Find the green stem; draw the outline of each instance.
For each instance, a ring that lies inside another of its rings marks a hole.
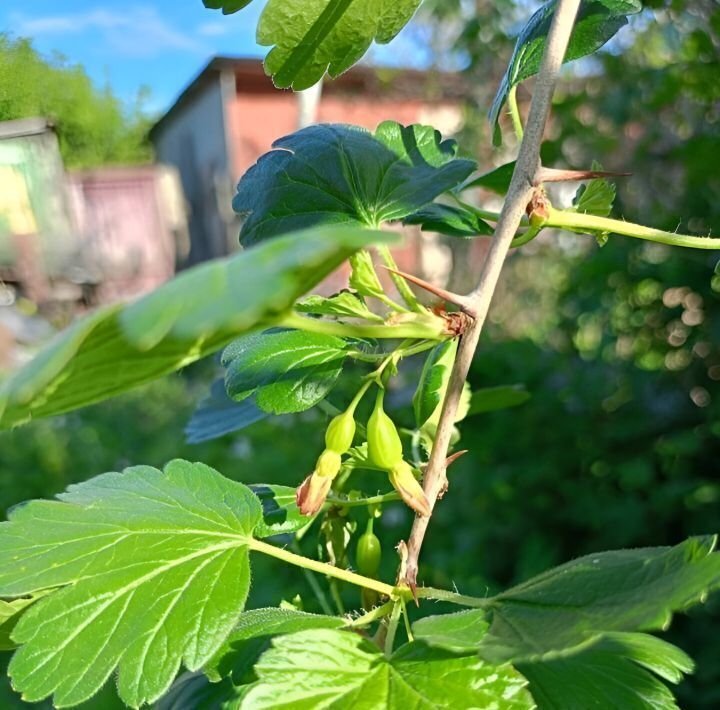
[[[450,192],[449,194],[456,202],[459,206],[471,212],[482,219],[495,222],[499,221],[500,214],[496,212],[483,209],[469,203],[459,198],[457,194]]]
[[[354,500],[344,499],[329,495],[326,500],[329,505],[336,507],[350,508],[384,504],[387,502],[392,502],[400,500],[399,494],[395,491],[388,493]]]
[[[515,134],[519,143],[522,142],[524,135],[524,131],[517,102],[516,92],[517,86],[515,85],[509,90],[507,99],[508,103],[509,111],[512,121]]]
[[[609,233],[638,238],[673,246],[678,246],[702,249],[720,249],[720,238],[704,237],[680,234],[669,232],[619,220],[582,213],[559,210],[550,207],[548,218],[542,226],[550,228],[560,228],[575,231],[597,233]]]
[[[402,610],[402,605],[399,599],[394,604],[388,624],[388,628],[384,646],[385,655],[389,657],[392,653],[396,634]]]
[[[405,280],[400,276],[391,272],[391,277],[400,295],[411,310],[422,313],[427,310],[421,305]],[[379,255],[384,264],[391,269],[398,270],[397,265],[388,247],[384,245],[378,245],[376,248]]]
[[[247,543],[250,549],[276,558],[302,568],[317,572],[342,581],[358,586],[374,590],[380,594],[391,597],[395,594],[395,588],[380,581],[309,558],[295,554],[283,548],[278,547],[253,538]]]
[[[462,595],[457,593],[430,587],[417,587],[416,592],[417,598],[433,599],[431,600],[444,601],[463,606],[475,608],[485,609],[489,607],[490,603],[488,599]]]
[[[402,608],[402,615],[408,640],[410,642],[414,641],[414,635],[413,635],[407,611],[407,606],[405,600],[401,598],[400,601]]]
[[[303,568],[303,574],[306,580],[322,609],[324,614],[332,616],[333,612],[322,589],[315,576],[310,570]],[[299,547],[295,539],[292,544],[293,549],[297,552],[299,552]]]
[[[382,605],[373,609],[365,614],[354,620],[350,621],[345,625],[350,628],[355,628],[369,625],[374,622],[387,616],[391,612],[394,607],[394,601],[389,601]]]
[[[330,588],[332,597],[338,612],[341,617],[345,614],[345,610],[344,605],[341,598],[338,585],[337,580],[331,579],[329,583]]]
[[[340,337],[357,338],[434,340],[442,340],[448,337],[444,323],[439,317],[434,321],[429,319],[425,322],[420,320],[397,325],[358,325],[305,317],[297,313],[291,312],[280,318],[274,325]]]
[[[411,311],[403,306],[397,303],[386,295],[376,295],[374,297],[383,303],[390,308],[390,309],[399,313],[410,313]]]

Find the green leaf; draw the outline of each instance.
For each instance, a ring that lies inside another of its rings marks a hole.
[[[358,318],[378,322],[385,322],[382,317],[370,311],[360,296],[348,291],[343,291],[333,296],[327,297],[316,295],[309,296],[296,304],[295,311],[316,315],[328,315],[338,317]]]
[[[302,529],[314,519],[300,514],[296,504],[296,489],[291,487],[273,484],[253,484],[248,486],[260,501],[263,511],[263,517],[255,530],[255,537],[262,538],[277,535],[290,534]]]
[[[30,596],[11,600],[6,600],[0,599],[0,651],[14,650],[16,645],[11,639],[12,632],[23,611],[48,592],[42,591]]]
[[[498,124],[499,116],[510,89],[538,72],[557,0],[551,0],[540,7],[527,22],[520,33],[506,73],[502,80],[494,100],[490,113],[490,121],[494,131],[494,140],[497,145],[501,140]],[[573,31],[565,56],[566,62],[591,54],[600,48],[620,30],[627,22],[627,16],[639,12],[642,8],[641,0],[582,0]]]
[[[406,644],[388,658],[373,644],[354,633],[329,630],[312,630],[274,638],[270,649],[264,653],[254,668],[259,680],[246,697],[247,706],[259,710],[263,708],[303,710],[318,708],[361,708],[369,710],[393,710],[447,708],[496,708],[506,710],[532,708],[533,703],[524,686],[526,681],[509,665],[489,666],[473,656],[460,656],[441,649],[433,649],[421,643]]]
[[[306,89],[320,81],[327,71],[334,79],[362,58],[374,41],[380,44],[388,44],[412,18],[421,0],[292,0],[268,0],[259,21],[256,38],[259,45],[273,47],[265,61],[266,72],[271,75],[277,88]],[[252,0],[202,0],[206,8],[222,9],[223,14],[232,14],[249,5]]]
[[[673,683],[681,682],[684,673],[693,672],[693,663],[685,653],[666,642],[645,634],[616,633],[609,634],[594,646],[574,656],[533,664],[519,664],[518,669],[530,682],[529,688],[540,710],[586,710],[590,708],[621,708],[625,710],[674,710],[678,707],[670,690],[653,673]]]
[[[154,710],[188,710],[195,709],[230,710],[237,708],[248,690],[247,686],[236,687],[229,678],[225,678],[217,682],[211,682],[203,672],[185,672],[175,680],[169,690],[154,706]]]
[[[339,629],[347,623],[342,618],[308,613],[295,610],[275,608],[265,608],[248,611],[242,614],[235,628],[212,659],[205,667],[205,671],[211,679],[216,680],[230,676],[236,684],[247,682],[252,676],[252,670],[259,657],[270,647],[271,639],[277,636],[313,629]]]
[[[421,428],[433,415],[436,410],[440,407],[449,382],[450,374],[454,363],[458,345],[457,338],[440,343],[429,352],[424,364],[413,400],[413,408],[417,428]]]
[[[210,395],[201,401],[191,417],[185,428],[186,440],[188,444],[197,444],[212,440],[233,432],[241,430],[267,417],[268,414],[259,408],[252,397],[239,402],[235,401],[228,396],[223,378],[214,382],[211,387]]]
[[[646,631],[667,628],[674,612],[680,611],[703,600],[710,591],[720,587],[720,554],[712,552],[716,540],[712,536],[692,538],[676,546],[604,552],[586,556],[552,569],[488,600],[488,608],[492,613],[491,627],[480,643],[480,656],[493,662],[547,659],[567,655],[595,642],[600,634],[612,631]]]
[[[252,395],[259,409],[272,414],[279,414],[305,411],[324,399],[334,386],[339,376],[350,345],[348,341],[338,337],[295,330],[265,331],[245,336],[232,342],[223,352],[222,365],[227,368],[225,383],[228,395],[236,401],[241,401]]]
[[[610,215],[616,194],[616,189],[614,184],[605,178],[597,178],[582,184],[578,189],[573,199],[573,207],[576,212],[597,215],[597,216],[606,217]],[[603,169],[601,164],[593,160],[592,170],[599,171]]]
[[[474,391],[471,398],[467,416],[475,415],[518,406],[527,402],[531,397],[530,393],[525,389],[524,385],[505,385],[496,387],[482,388]]]
[[[373,297],[382,299],[386,296],[374,266],[371,254],[366,250],[360,250],[349,259],[351,270],[348,284],[364,297]]]
[[[262,156],[240,181],[233,205],[235,211],[246,216],[241,233],[241,242],[251,244],[289,231],[325,224],[347,224],[377,227],[383,222],[401,219],[430,203],[441,194],[460,184],[475,168],[473,160],[456,159],[457,145],[452,139],[443,141],[439,133],[430,127],[417,125],[406,127],[391,121],[380,124],[374,133],[355,126],[325,124],[308,127],[275,142],[271,151]]]
[[[179,369],[221,348],[239,334],[272,322],[291,308],[295,300],[319,282],[361,246],[395,239],[393,234],[336,226],[288,235],[230,258],[208,263],[187,271],[155,291],[126,306],[115,305],[102,309],[63,332],[30,363],[0,385],[0,427],[6,428],[35,418],[55,415],[105,399]]]
[[[473,609],[454,613],[430,616],[421,619],[415,622],[412,627],[413,634],[416,641],[422,641],[430,646],[442,648],[452,651],[475,651],[480,641],[486,632],[489,626],[486,613],[481,610]]]
[[[251,3],[253,0],[203,0],[203,3],[206,8],[213,9],[221,9],[224,15],[232,14],[242,9]]]
[[[462,207],[433,203],[407,217],[402,221],[406,224],[419,225],[423,231],[428,231],[455,237],[474,237],[484,235],[491,235],[495,232],[490,225],[481,219],[472,211]]]
[[[460,189],[483,188],[501,195],[505,195],[508,191],[515,167],[517,161],[513,161],[502,165],[466,182]]]
[[[234,626],[245,603],[250,583],[248,544],[263,512],[257,498],[246,486],[226,479],[208,466],[177,460],[168,464],[163,472],[147,466],[130,467],[123,473],[108,473],[69,488],[54,501],[36,501],[14,508],[8,522],[0,524],[0,596],[21,596],[60,586],[28,609],[21,617],[11,638],[21,646],[11,660],[9,671],[14,686],[31,703],[53,695],[56,707],[77,704],[91,697],[118,667],[118,692],[123,701],[133,707],[158,699],[168,688],[183,663],[188,670],[197,670],[212,657]]]

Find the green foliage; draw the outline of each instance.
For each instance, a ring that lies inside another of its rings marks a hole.
[[[586,184],[582,184],[578,189],[573,199],[573,207],[578,212],[606,217],[611,213],[616,194],[616,190],[615,185],[605,178],[596,178]],[[592,167],[593,170],[602,170],[602,166],[594,160]]]
[[[255,530],[256,537],[261,538],[277,535],[285,535],[296,532],[308,526],[311,521],[308,517],[300,514],[296,504],[296,493],[295,488],[274,484],[251,484],[249,488],[261,502],[263,513],[262,519],[258,524]]]
[[[670,690],[657,676],[674,683],[681,682],[684,673],[693,672],[693,662],[679,649],[654,637],[644,634],[613,633],[606,636],[597,644],[579,654],[538,664],[520,664],[519,669],[530,682],[529,688],[540,710],[581,710],[591,706],[599,708],[621,708],[631,710],[677,710],[678,706]]]
[[[605,552],[586,556],[565,564],[497,595],[487,602],[492,614],[492,623],[480,646],[481,656],[495,662],[547,659],[592,642],[596,636],[607,631],[644,631],[667,628],[674,612],[684,609],[706,598],[708,592],[720,587],[720,554],[712,552],[716,541],[714,537],[691,539],[672,548],[653,548]]]
[[[513,172],[517,161],[511,161],[471,179],[461,187],[464,189],[479,187],[504,196],[508,191]]]
[[[11,639],[11,635],[15,625],[21,614],[24,610],[45,594],[45,592],[40,592],[32,595],[7,601],[0,598],[0,651],[12,650],[17,646]]]
[[[316,708],[320,702],[327,707],[343,707],[388,708],[394,710],[407,707],[432,708],[442,707],[531,708],[533,703],[525,689],[525,680],[510,666],[490,666],[471,656],[459,656],[417,643],[407,644],[387,658],[376,646],[354,634],[330,630],[313,630],[276,638],[254,667],[259,679],[246,696],[247,705],[257,708]]]
[[[469,416],[515,407],[526,403],[532,396],[523,385],[506,385],[501,386],[476,389],[472,393],[467,414]]]
[[[447,387],[450,375],[456,356],[458,344],[457,340],[450,340],[435,346],[426,359],[417,388],[413,397],[413,405],[416,427],[420,428],[430,419],[441,404]]]
[[[241,401],[252,395],[259,409],[272,414],[276,414],[305,411],[326,397],[336,383],[351,344],[346,340],[333,336],[294,330],[280,331],[271,331],[245,336],[228,345],[222,354],[222,365],[227,369],[225,380],[227,392],[235,401]]]
[[[549,0],[535,12],[525,25],[520,33],[508,67],[495,97],[490,113],[490,122],[494,131],[494,142],[499,143],[501,139],[498,124],[500,113],[509,93],[510,89],[538,72],[557,0]],[[611,38],[627,23],[627,16],[638,12],[643,8],[639,0],[582,0],[571,38],[566,52],[564,61],[568,62],[595,52]]]
[[[29,701],[38,701],[52,694],[57,706],[77,704],[94,695],[117,666],[119,696],[132,707],[155,700],[167,690],[182,663],[190,670],[197,670],[217,651],[244,605],[250,582],[248,542],[262,515],[259,501],[245,486],[226,480],[210,467],[177,460],[167,465],[164,473],[149,467],[134,467],[121,473],[109,473],[71,487],[54,502],[37,501],[14,510],[0,529],[0,595],[19,596],[51,588],[57,588],[24,613],[11,636],[20,646],[8,669],[14,685]]]
[[[296,299],[321,280],[359,247],[392,238],[377,232],[341,226],[290,235],[227,259],[208,263],[188,271],[130,305],[106,307],[74,325],[43,350],[32,362],[0,385],[0,422],[5,428],[38,417],[54,415],[104,399],[183,367],[222,347],[239,334],[273,322],[289,310]]]
[[[359,127],[339,125],[319,125],[306,128],[276,141],[273,146],[241,179],[233,203],[235,211],[246,216],[241,233],[241,242],[251,244],[285,232],[325,224],[351,224],[377,228],[382,222],[402,219],[434,200],[437,196],[461,183],[474,169],[473,161],[456,158],[457,144],[451,140],[442,140],[440,134],[431,127],[415,125],[404,127],[393,121],[385,121],[372,133]]]
[[[448,650],[461,652],[474,651],[489,627],[485,612],[476,610],[466,610],[459,612],[425,617],[414,623],[412,629],[415,639],[431,646]]]
[[[315,629],[338,629],[346,625],[346,621],[338,617],[306,613],[297,610],[277,608],[263,608],[248,611],[242,614],[237,624],[222,646],[206,666],[205,670],[209,678],[215,682],[230,676],[235,684],[239,685],[254,677],[253,668],[260,657],[270,646],[271,640],[275,637]]]
[[[344,291],[330,297],[324,297],[315,295],[309,296],[296,304],[294,309],[298,312],[319,315],[327,315],[354,318],[360,318],[365,320],[383,322],[383,318],[371,312],[363,301],[361,297],[348,291]]]
[[[480,235],[490,235],[494,232],[491,226],[470,210],[456,206],[434,203],[403,219],[404,224],[419,225],[423,231],[430,231],[454,237],[472,237]]]
[[[268,0],[259,21],[256,39],[260,45],[273,47],[265,61],[266,70],[278,88],[306,89],[321,80],[327,71],[331,77],[336,77],[360,60],[374,40],[382,44],[390,42],[411,18],[420,4],[420,0],[294,0],[291,4],[281,0]],[[207,8],[222,9],[224,14],[230,14],[247,6],[251,0],[202,0]]]
[[[148,121],[142,113],[142,95],[138,96],[136,107],[131,110],[126,109],[108,87],[97,89],[80,66],[71,65],[61,58],[46,59],[38,53],[28,39],[14,39],[9,35],[0,33],[0,121],[43,116],[54,121],[64,162],[71,167],[88,167],[113,163],[134,163],[150,161],[152,153],[147,140]]]

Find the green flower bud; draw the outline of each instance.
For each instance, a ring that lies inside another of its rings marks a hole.
[[[329,478],[331,480],[335,478],[341,467],[341,455],[337,452],[326,448],[318,458],[315,470],[315,474],[320,476]]]
[[[356,426],[353,413],[348,410],[332,419],[327,428],[325,435],[325,441],[327,449],[342,454],[346,453],[352,444],[355,433]]]
[[[390,470],[402,461],[403,454],[401,441],[396,426],[388,415],[383,410],[383,391],[381,390],[377,397],[375,407],[368,421],[367,430],[368,457],[371,463],[385,470]]]
[[[405,503],[415,511],[418,515],[428,517],[431,513],[430,505],[420,484],[415,477],[409,463],[402,461],[389,471],[390,482],[398,492]]]

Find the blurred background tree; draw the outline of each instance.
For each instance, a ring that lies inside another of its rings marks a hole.
[[[36,117],[45,117],[56,122],[60,148],[66,166],[83,168],[116,163],[128,164],[147,162],[152,156],[147,133],[152,122],[143,109],[146,93],[142,90],[128,110],[108,86],[98,89],[81,66],[71,65],[60,54],[46,59],[34,49],[31,40],[0,33],[0,121]]]
[[[520,408],[470,418],[462,425],[463,443],[471,452],[453,465],[450,490],[434,517],[419,576],[426,584],[457,585],[464,592],[483,595],[573,557],[601,549],[676,543],[688,535],[718,531],[720,516],[720,271],[717,255],[613,238],[601,249],[590,236],[546,234],[511,257],[471,379],[474,387],[523,382],[533,399]],[[615,214],[663,228],[717,234],[720,229],[720,179],[715,165],[720,154],[720,9],[714,0],[652,2],[602,54],[569,66],[558,94],[543,156],[547,166],[582,168],[599,159],[607,169],[633,172],[619,183]],[[264,421],[239,434],[195,447],[183,443],[182,428],[196,401],[206,390],[212,367],[205,366],[97,407],[0,435],[0,507],[58,492],[71,482],[137,462],[159,465],[176,456],[204,461],[240,481],[270,480],[295,485],[307,472],[321,444],[312,423],[320,413]],[[414,30],[436,50],[431,59],[437,66],[463,69],[471,86],[462,146],[488,168],[512,157],[516,145],[508,129],[503,151],[493,152],[485,115],[513,46],[508,36],[536,5],[522,0],[427,0]],[[700,669],[679,690],[680,705],[690,710],[720,707],[720,605],[716,603],[674,621],[669,637],[694,657]],[[252,593],[250,605],[275,604],[299,591],[308,610],[318,604],[300,573],[263,560],[272,570]],[[389,551],[411,522],[406,509],[390,508],[376,528]],[[405,368],[405,387],[394,393],[393,405],[408,403],[418,374],[411,361]],[[22,706],[16,696],[0,692],[0,707]],[[392,578],[397,561],[386,553],[382,573]],[[532,85],[520,88],[519,99],[526,109]],[[342,590],[348,606],[358,603],[354,589]],[[453,52],[443,53],[436,38],[452,42]],[[568,202],[572,194],[559,190],[552,199]],[[456,257],[469,245],[455,240]]]

